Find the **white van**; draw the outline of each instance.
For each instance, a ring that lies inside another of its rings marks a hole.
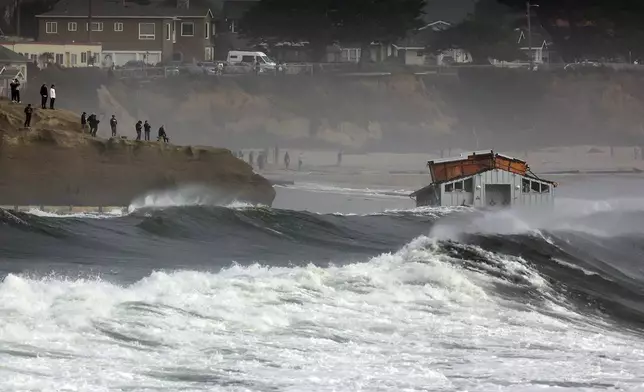
[[[262,71],[268,70],[272,71],[276,69],[276,63],[271,59],[263,52],[243,51],[229,51],[227,57],[227,62],[230,64],[248,63],[246,64],[254,65],[256,60],[258,60]]]

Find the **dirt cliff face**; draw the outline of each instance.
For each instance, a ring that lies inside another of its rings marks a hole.
[[[526,72],[522,70],[477,68],[459,68],[448,74],[361,76],[318,76],[256,77],[249,76],[197,79],[171,78],[142,83],[134,81],[116,81],[104,89],[134,117],[171,124],[179,143],[224,143],[231,146],[260,148],[277,144],[284,147],[335,148],[359,150],[418,151],[447,147],[516,149],[562,145],[597,144],[640,145],[644,139],[644,112],[638,109],[644,105],[644,72],[613,72],[606,70],[592,70],[581,72]]]
[[[39,109],[35,111],[31,130],[18,129],[24,120],[23,106],[0,101],[0,205],[127,206],[136,198],[154,191],[177,189],[187,185],[199,185],[208,189],[208,199],[223,204],[236,200],[271,205],[276,193],[266,179],[255,173],[249,165],[233,156],[229,150],[203,147],[182,147],[153,142],[138,142],[130,140],[114,139],[107,140],[91,138],[81,133],[77,115],[63,110],[52,111]],[[104,129],[109,125],[101,124]]]

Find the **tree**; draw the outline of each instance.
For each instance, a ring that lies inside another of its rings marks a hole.
[[[489,58],[504,61],[511,61],[528,58],[525,54],[521,52],[517,43],[518,34],[516,17],[509,8],[501,5],[494,0],[480,0],[477,4],[474,13],[469,15],[464,21],[443,31],[436,32],[429,45],[431,50],[437,54],[448,49],[462,49],[468,51],[472,56],[473,62],[479,64],[489,64]]]
[[[300,0],[261,0],[246,13],[240,23],[240,30],[246,37],[275,42],[283,41],[308,42],[315,51],[322,52],[329,45],[335,42],[344,42],[359,43],[363,49],[368,49],[372,42],[389,42],[405,36],[409,30],[419,27],[422,23],[421,18],[426,0],[319,0],[307,2]]]
[[[630,54],[644,55],[644,26],[643,22],[644,8],[644,2],[637,0],[532,0],[531,4],[539,6],[531,9],[541,25],[551,36],[556,47],[564,59],[571,61],[587,58],[616,57],[628,58]],[[497,0],[525,13],[526,7],[526,0]]]

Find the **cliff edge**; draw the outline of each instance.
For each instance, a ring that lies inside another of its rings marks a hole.
[[[79,122],[79,115],[65,110],[51,110],[35,108],[30,129],[21,128],[24,121],[24,105],[13,104],[6,100],[0,100],[0,205],[114,206],[128,206],[134,199],[156,191],[176,190],[184,186],[199,186],[208,192],[203,199],[222,204],[238,201],[271,205],[276,194],[268,180],[255,173],[249,165],[233,156],[229,150],[209,147],[187,147],[168,144],[120,139],[108,139],[92,138],[82,132]],[[109,127],[104,120],[101,127]]]

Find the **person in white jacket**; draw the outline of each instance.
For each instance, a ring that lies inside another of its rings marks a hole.
[[[50,109],[54,109],[55,100],[56,98],[56,93],[55,86],[56,85],[52,84],[50,90],[49,99],[50,97]]]

